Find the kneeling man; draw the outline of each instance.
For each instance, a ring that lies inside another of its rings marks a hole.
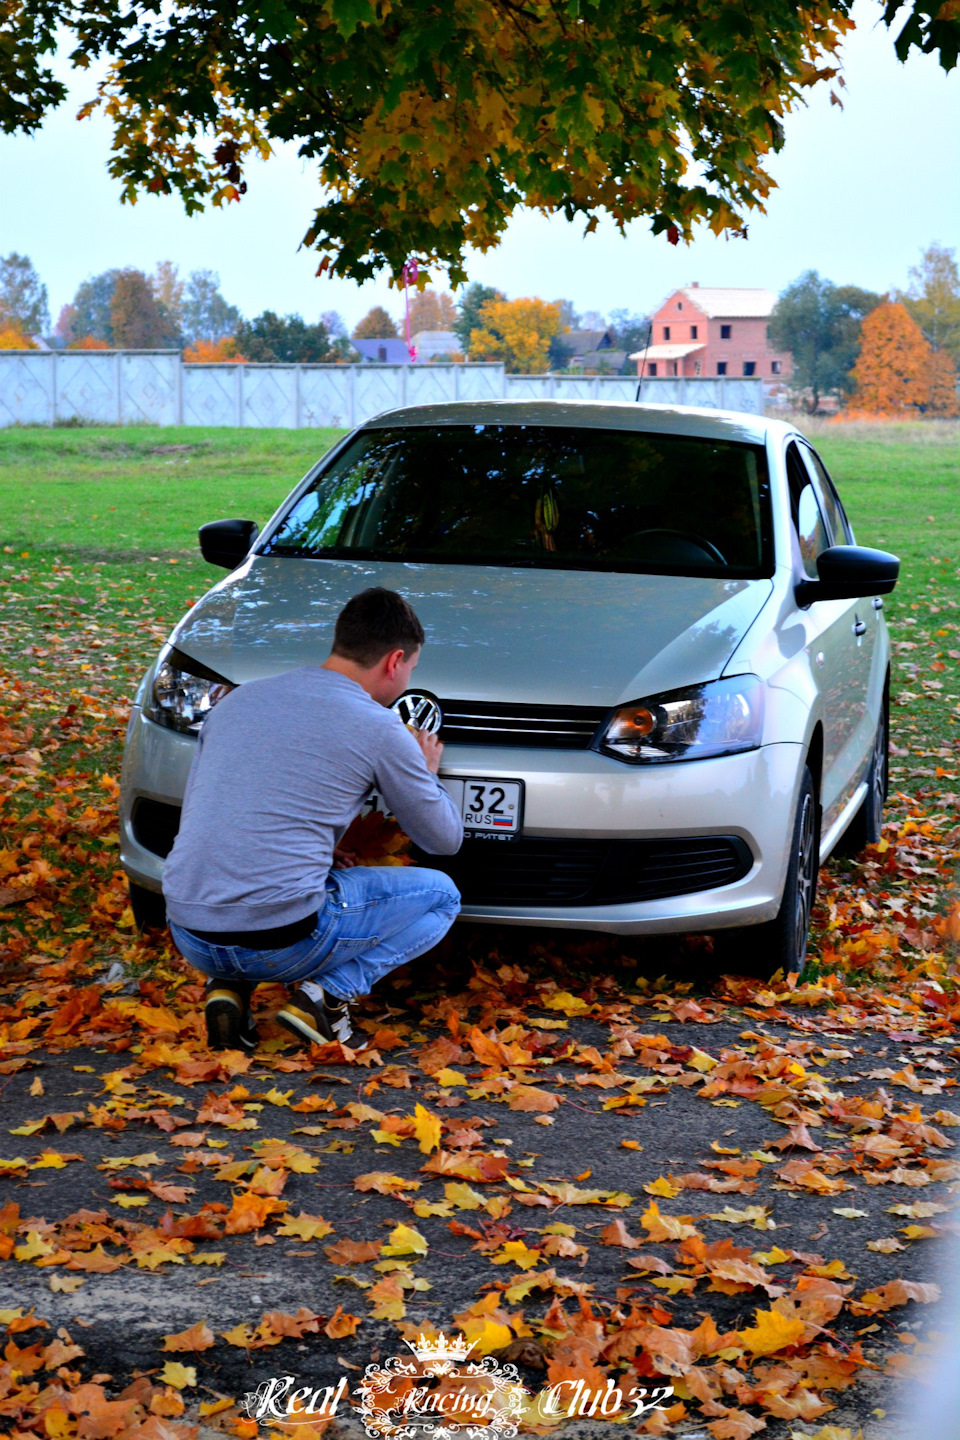
[[[352,1028],[348,1006],[390,971],[434,946],[451,926],[460,908],[460,895],[447,874],[427,868],[354,866],[336,847],[372,790],[378,791],[409,837],[429,854],[455,854],[462,840],[462,817],[437,776],[443,749],[435,735],[410,731],[389,707],[409,686],[425,636],[418,618],[403,597],[378,586],[353,597],[337,618],[332,652],[326,662],[243,684],[219,701],[203,724],[187,785],[179,834],[166,863],[163,886],[172,937],[185,958],[208,976],[205,1020],[210,1047],[253,1049],[257,1039],[250,1015],[250,997],[257,981],[283,981],[293,993],[276,1018],[303,1043],[339,1042],[360,1049],[366,1039]]]

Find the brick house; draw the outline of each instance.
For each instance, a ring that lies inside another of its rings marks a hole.
[[[652,316],[652,341],[645,351],[637,351],[628,358],[637,363],[637,374],[649,378],[679,377],[754,376],[763,380],[768,387],[778,387],[792,372],[790,352],[775,351],[768,343],[766,322],[778,298],[766,289],[702,287],[696,282],[675,291]]]

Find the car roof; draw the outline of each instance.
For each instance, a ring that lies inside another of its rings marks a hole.
[[[658,406],[645,403],[578,400],[499,399],[472,401],[456,401],[397,408],[373,417],[360,428],[365,430],[401,426],[424,426],[490,424],[564,426],[659,432],[702,438],[724,439],[756,444],[797,432],[790,424],[752,413],[707,409],[688,406]]]

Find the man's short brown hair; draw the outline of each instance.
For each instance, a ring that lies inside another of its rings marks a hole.
[[[421,623],[409,603],[399,594],[383,587],[372,587],[354,596],[345,606],[337,618],[332,653],[365,668],[370,668],[391,651],[402,649],[406,658],[414,650],[423,645],[425,637]]]

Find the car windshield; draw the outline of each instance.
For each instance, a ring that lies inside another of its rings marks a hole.
[[[714,439],[595,428],[504,424],[389,427],[363,431],[327,466],[293,505],[259,553],[307,557],[667,573],[752,578],[772,573],[767,470],[763,446]]]

